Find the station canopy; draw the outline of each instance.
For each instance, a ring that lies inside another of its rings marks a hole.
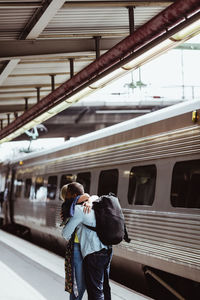
[[[117,78],[138,67],[158,55],[182,43],[199,32],[200,24],[200,5],[199,0],[156,1],[102,1],[48,0],[34,1],[0,1],[0,143],[14,139],[35,126],[51,118],[60,112],[65,110],[85,96],[95,92]]]

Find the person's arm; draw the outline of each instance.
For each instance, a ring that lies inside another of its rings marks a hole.
[[[84,207],[83,213],[84,211],[85,215],[86,213],[90,213],[90,212],[92,208],[93,202],[97,200],[99,197],[96,195],[92,195],[94,196],[90,196],[88,199],[88,201],[87,201],[82,204]]]
[[[80,207],[76,206],[75,209],[74,216],[70,218],[70,219],[67,224],[66,224],[62,230],[62,236],[67,240],[69,240],[71,237],[73,233],[76,228],[83,220],[83,213]]]
[[[87,201],[88,201],[88,200],[90,196],[88,193],[84,193],[84,194],[80,196],[77,202],[77,203],[81,203]]]

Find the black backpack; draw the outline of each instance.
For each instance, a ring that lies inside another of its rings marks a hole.
[[[107,194],[109,195],[104,195],[100,197],[95,201],[93,203],[93,208],[95,213],[96,221],[96,227],[89,226],[84,224],[88,228],[97,232],[97,234],[101,242],[105,245],[115,245],[120,243],[123,239],[127,242],[130,242],[126,229],[124,218],[120,204],[118,198],[112,193]]]

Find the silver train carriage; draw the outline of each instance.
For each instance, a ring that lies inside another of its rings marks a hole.
[[[38,153],[27,155],[20,164],[17,160],[10,162],[7,180],[10,190],[10,217],[12,221],[31,229],[32,233],[36,233],[47,237],[56,239],[59,244],[63,242],[60,232],[60,207],[62,202],[59,196],[60,188],[65,184],[72,181],[78,181],[84,185],[86,192],[100,195],[112,192],[118,195],[122,206],[131,242],[129,244],[124,242],[114,247],[114,254],[113,263],[120,264],[120,268],[132,271],[131,279],[134,284],[143,282],[147,275],[154,276],[156,270],[172,274],[199,284],[200,280],[200,122],[199,118],[200,101],[187,101],[180,104],[169,107],[71,140],[56,148]]]

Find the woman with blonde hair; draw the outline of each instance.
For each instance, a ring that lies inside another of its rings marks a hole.
[[[86,289],[84,276],[83,265],[82,266],[83,259],[80,248],[80,244],[75,230],[70,240],[68,241],[66,250],[65,261],[65,291],[70,292],[70,300],[81,300]],[[83,205],[83,203],[87,202],[89,198],[88,194],[84,193],[84,188],[79,182],[73,182],[63,186],[60,193],[60,196],[63,202],[61,209],[61,217],[62,221],[61,226],[66,224],[74,214],[75,205]],[[85,212],[89,211],[91,206],[89,203],[86,207]]]

